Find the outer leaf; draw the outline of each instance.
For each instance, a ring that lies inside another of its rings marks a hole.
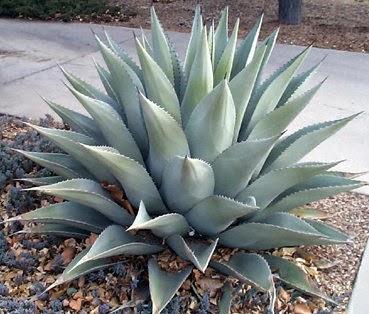
[[[233,141],[236,142],[238,138],[244,116],[246,110],[251,96],[253,91],[255,87],[256,79],[260,70],[261,63],[262,63],[266,48],[267,46],[263,45],[251,62],[231,80],[229,85],[233,97],[236,110],[236,118],[234,138]]]
[[[208,44],[210,52],[211,62],[212,60],[213,71],[215,67],[214,61],[215,63],[215,29],[214,20],[213,18],[212,23],[209,27],[208,38]]]
[[[53,224],[32,225],[25,228],[15,233],[16,234],[20,234],[24,233],[29,234],[33,234],[50,235],[59,237],[74,238],[86,238],[91,234],[85,230],[84,230],[66,225],[62,224],[57,224],[51,223]]]
[[[144,30],[143,30],[141,26],[140,30],[141,28],[141,41],[142,45],[147,52],[148,52],[150,56],[153,56],[153,50],[151,45],[146,35]]]
[[[214,268],[222,273],[236,278],[245,283],[249,284],[262,291],[270,291],[274,285],[271,271],[267,263],[264,258],[257,254],[249,253],[238,252],[230,258],[229,262],[221,262],[211,261],[210,266]]]
[[[42,135],[60,147],[64,151],[72,157],[81,164],[100,182],[105,181],[113,184],[115,181],[114,177],[94,158],[89,155],[87,150],[80,144],[94,145],[96,144],[93,139],[85,135],[70,131],[55,129],[51,129],[33,125],[27,124],[36,130]]]
[[[51,176],[49,177],[30,178],[23,178],[18,180],[25,182],[30,183],[37,186],[45,185],[57,183],[62,181],[66,179],[60,176]]]
[[[30,190],[39,191],[48,195],[53,195],[93,208],[114,222],[126,225],[132,223],[133,219],[124,209],[114,202],[112,201],[107,192],[105,192],[97,182],[85,179],[73,179],[46,186],[36,187],[30,188],[25,190]]]
[[[215,49],[215,59],[214,64],[217,65],[220,58],[224,50],[227,45],[228,39],[228,7],[225,7],[222,12],[221,15],[218,25],[215,31],[214,37]]]
[[[327,212],[317,209],[305,207],[301,207],[299,208],[295,208],[291,210],[287,211],[290,213],[300,218],[315,219],[326,219],[331,216]]]
[[[111,73],[100,65],[94,60],[95,66],[98,73],[100,79],[108,95],[117,102],[119,102],[118,96],[117,95],[114,90],[114,84],[113,79]],[[124,111],[123,114],[122,118],[125,118],[124,113]],[[119,112],[120,115],[122,115],[122,112]],[[122,110],[123,111],[123,107]]]
[[[90,174],[77,162],[73,158],[66,154],[56,153],[50,153],[28,152],[20,150],[14,150],[19,153],[38,164],[50,170],[56,174],[65,178],[82,178],[80,177],[88,178],[92,178]]]
[[[318,163],[314,164],[308,163],[302,163],[290,167],[277,169],[267,173],[257,179],[237,195],[236,199],[242,201],[253,195],[256,198],[258,206],[262,209],[266,208],[277,196],[289,188],[336,165],[338,163]]]
[[[224,81],[215,88],[215,89],[202,99],[202,100],[193,111],[191,115],[185,130],[186,135],[189,142],[190,150],[194,157],[202,159],[209,162],[213,161],[218,155],[232,144],[235,124],[235,109],[231,93],[228,86],[227,82]]]
[[[172,60],[171,56],[170,47],[163,29],[157,16],[153,5],[150,9],[151,17],[151,31],[152,41],[153,55],[155,60],[171,82],[174,86],[174,77]]]
[[[201,13],[201,9],[199,5],[197,5],[195,10],[195,14],[192,26],[191,34],[188,46],[187,47],[186,55],[184,65],[184,71],[186,79],[188,78],[197,50],[201,36],[203,27],[203,22]]]
[[[291,100],[296,97],[301,95],[304,91],[304,87],[306,86],[309,81],[309,80],[315,73],[325,58],[324,59],[320,61],[320,62],[309,69],[295,76],[291,81],[284,92],[279,102],[277,107],[281,106],[287,102],[287,101]]]
[[[316,93],[324,82],[325,80],[319,84],[302,95],[294,98],[290,101],[269,113],[263,118],[257,122],[255,126],[252,130],[248,138],[249,139],[253,139],[264,138],[273,136],[281,134],[301,111],[302,111],[311,100]]]
[[[92,147],[90,146],[86,148],[93,157],[98,159],[102,163],[114,174],[121,184],[128,198],[133,205],[137,207],[139,206],[141,200],[147,204],[150,214],[159,214],[166,213],[167,210],[153,181],[144,167],[135,161],[125,156],[112,152],[106,150],[100,147]]]
[[[64,271],[53,284],[48,287],[44,292],[46,292],[62,284],[66,283],[91,272],[103,268],[110,266],[114,264],[110,259],[103,259],[91,261],[82,264],[77,267],[76,266],[81,259],[89,252],[89,247],[77,255],[70,264],[66,267]]]
[[[131,226],[126,230],[151,230],[151,232],[157,236],[162,238],[166,238],[174,234],[183,235],[189,232],[189,227],[185,219],[182,215],[174,213],[166,214],[153,218],[150,217],[147,212],[145,206],[142,201],[140,204],[139,210],[135,219]]]
[[[63,121],[65,123],[74,131],[84,134],[93,138],[98,142],[102,142],[102,136],[94,120],[84,115],[55,103],[45,99],[45,102],[49,105],[51,109],[59,115]]]
[[[153,258],[149,260],[148,268],[149,270],[149,282],[151,298],[153,305],[152,314],[159,314],[165,307],[170,301],[174,295],[180,287],[190,274],[192,270],[192,267],[188,267],[180,272],[176,273],[171,273],[162,271],[156,261]]]
[[[268,113],[274,110],[288,85],[299,68],[305,59],[311,47],[308,47],[297,56],[285,64],[271,75],[259,88],[253,96],[249,105],[243,122],[241,136],[242,139],[246,138],[258,121]],[[267,45],[267,50],[264,56],[264,60],[269,48]]]
[[[198,202],[214,193],[214,187],[215,183],[213,170],[210,165],[201,160],[185,157],[175,156],[167,165],[164,169],[161,190],[163,195],[169,207],[174,211],[180,213],[185,213]]]
[[[230,282],[226,282],[222,288],[222,295],[219,304],[219,313],[222,314],[231,314],[231,309],[233,288]]]
[[[340,193],[352,190],[360,187],[364,185],[362,182],[348,179],[337,176],[323,174],[311,178],[289,189],[278,197],[275,202],[262,211],[258,212],[255,217],[265,217],[270,214],[277,212],[289,212],[294,209],[303,205]]]
[[[173,119],[171,115],[142,95],[141,96],[141,105],[150,145],[149,152],[148,162],[151,173],[159,186],[160,184],[163,170],[167,163],[176,155],[183,156],[189,155],[190,153],[186,137],[180,125]]]
[[[121,58],[119,54],[115,53],[116,49],[109,48],[108,46],[101,41],[99,37],[95,35],[95,38],[99,47],[105,62],[111,74],[113,79],[111,82],[117,96],[120,97],[119,94],[120,94],[119,89],[121,89],[124,82],[125,81],[121,81],[122,78],[126,78],[132,81],[135,87],[136,87],[141,91],[143,90],[143,86],[141,80],[141,71],[138,75],[135,71],[130,65],[134,61],[126,62],[126,58]],[[127,73],[122,74],[122,76],[117,72],[120,70]],[[124,106],[124,99],[121,104]],[[116,78],[119,82],[114,82]],[[128,72],[128,76],[126,75]]]
[[[264,139],[253,141],[246,141],[234,144],[220,154],[214,161],[212,165],[215,177],[215,193],[232,197],[234,197],[248,185],[249,181],[259,162],[268,152],[277,139],[276,136],[272,138]]]
[[[230,247],[257,250],[266,250],[274,248],[289,246],[314,245],[322,243],[337,243],[334,239],[331,240],[304,221],[294,216],[283,213],[277,213],[270,216],[262,222],[258,223],[247,223],[239,225],[220,234],[219,241],[220,244]]]
[[[233,64],[232,73],[231,77],[234,77],[245,68],[248,64],[252,62],[257,44],[260,30],[264,14],[262,14],[258,20],[237,49],[235,55]]]
[[[113,87],[121,105],[124,109],[127,125],[144,155],[146,156],[148,141],[139,104],[139,91],[143,92],[144,88],[139,78],[129,65],[116,55],[97,38],[97,40],[105,61],[108,66],[111,73],[114,84]]]
[[[198,269],[204,273],[208,265],[216,247],[218,239],[209,245],[208,243],[198,242],[193,241],[188,243],[184,240],[184,238],[179,235],[175,234],[167,238],[166,241],[170,247],[174,250],[177,255],[184,259],[192,262]]]
[[[263,49],[263,46],[266,46],[266,50],[263,59],[258,76],[256,80],[257,84],[255,85],[259,85],[263,72],[265,66],[268,62],[275,45],[279,32],[279,27],[273,31],[268,37],[264,39],[256,49],[255,54],[256,54],[260,53],[260,49]],[[259,91],[260,90],[256,91],[259,92]],[[255,93],[258,94],[260,93]]]
[[[75,89],[79,92],[89,97],[97,99],[105,102],[110,104],[110,105],[114,106],[116,105],[113,99],[110,98],[110,97],[99,90],[92,85],[88,83],[68,72],[62,67],[60,67],[64,75],[69,82],[73,87]]]
[[[332,303],[336,304],[332,299],[328,297],[323,293],[315,286],[304,272],[297,266],[291,262],[279,257],[270,255],[263,255],[263,256],[271,267],[272,271],[276,271],[279,279],[288,285],[298,289],[310,295],[316,296],[324,299]]]
[[[299,130],[284,139],[273,148],[265,164],[263,172],[265,172],[290,165],[298,161],[323,141],[339,130],[359,114],[356,114],[351,116],[341,119],[312,125]]]
[[[175,49],[173,42],[171,42],[169,38],[167,39],[169,44],[171,56],[173,67],[174,81],[174,85],[176,93],[179,98],[179,102],[181,103],[183,96],[183,92],[182,94],[183,89],[183,85],[185,85],[185,81],[184,70],[179,56],[176,50]]]
[[[99,236],[91,247],[87,254],[74,266],[77,267],[84,263],[95,260],[98,260],[120,255],[147,255],[157,253],[164,249],[162,246],[143,242],[136,237],[126,232],[122,226],[116,225],[111,225],[104,230]]]
[[[110,49],[124,61],[136,74],[141,80],[142,78],[142,72],[140,68],[132,59],[123,49],[120,45],[115,42],[109,34],[105,31],[106,38],[107,38]]]
[[[277,105],[285,90],[292,79],[293,76],[299,68],[309,52],[311,47],[309,47],[300,54],[289,62],[286,66],[281,68],[281,70],[277,71],[277,75],[271,77],[275,78],[268,84],[257,103],[256,102],[255,108],[251,116],[250,121],[248,124],[246,133],[250,133],[258,121],[268,113],[272,111]]]
[[[117,149],[120,153],[137,161],[142,164],[144,164],[141,153],[134,139],[123,121],[117,112],[112,107],[105,103],[88,97],[74,90],[71,90],[74,95],[94,119],[109,145]]]
[[[61,129],[47,128],[35,125],[28,123],[24,123],[27,125],[33,128],[37,131],[43,135],[53,137],[51,136],[55,136],[64,137],[77,142],[89,144],[95,144],[96,142],[90,137],[77,132],[66,130]]]
[[[89,97],[103,101],[110,105],[125,119],[125,116],[123,111],[121,107],[116,101],[116,100],[107,95],[92,85],[84,81],[70,73],[66,72],[61,66],[60,68],[64,75],[75,90]]]
[[[158,64],[157,64],[142,46],[140,42],[136,38],[136,43],[137,51],[140,61],[143,72],[143,76],[145,84],[145,87],[148,98],[159,105],[171,114],[178,123],[181,123],[181,118],[179,102],[177,95],[172,84]]]
[[[22,221],[51,224],[61,224],[95,233],[99,233],[112,223],[112,222],[96,210],[80,204],[71,202],[63,202],[54,204],[31,211],[9,219],[4,222],[17,221]]]
[[[225,78],[228,80],[230,79],[233,62],[236,46],[238,33],[239,23],[239,19],[237,19],[231,36],[227,44],[222,53],[218,63],[217,64],[214,75],[214,84],[215,86]]]
[[[190,225],[196,229],[200,233],[205,235],[214,236],[225,230],[227,228],[237,219],[253,212],[258,208],[255,206],[235,201],[225,197],[213,195],[205,199],[197,204],[186,214],[186,218]]]
[[[317,230],[324,235],[330,239],[327,242],[327,244],[331,244],[335,242],[337,244],[343,244],[352,243],[352,239],[350,236],[331,226],[318,221],[308,219],[304,220],[307,222]]]
[[[206,31],[206,27],[203,27],[202,34],[198,44],[196,55],[195,55],[188,78],[187,85],[182,102],[181,109],[182,117],[183,121],[183,125],[186,126],[188,120],[195,107],[196,107],[203,97],[207,95],[213,88],[213,68],[208,44]]]

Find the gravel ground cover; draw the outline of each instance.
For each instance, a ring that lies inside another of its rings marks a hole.
[[[17,222],[0,226],[0,313],[107,313],[113,309],[118,313],[151,313],[151,306],[148,300],[148,289],[145,257],[135,258],[122,258],[112,267],[92,273],[42,295],[44,288],[51,284],[78,252],[93,243],[97,236],[93,234],[86,239],[63,239],[47,236],[31,237],[26,234],[10,235],[20,230],[21,226]],[[276,305],[279,313],[293,313],[297,314],[343,312],[347,304],[368,234],[369,196],[352,193],[345,193],[310,205],[310,207],[321,211],[322,216],[329,222],[355,237],[352,245],[330,247],[288,248],[274,251],[273,254],[292,259],[339,304],[335,307],[322,300],[304,295],[293,289],[288,289],[280,284],[277,288],[278,298]],[[17,215],[37,207],[60,201],[60,199],[32,194],[21,191],[24,186],[21,182],[13,180],[26,176],[40,176],[49,175],[35,165],[18,156],[6,147],[27,149],[34,151],[56,151],[55,147],[23,124],[20,119],[0,115],[0,152],[2,160],[1,176],[0,213],[1,220]],[[195,269],[191,276],[183,285],[176,296],[165,309],[164,313],[215,313],[220,299],[224,278],[209,268],[204,275]],[[245,285],[237,285],[230,280],[237,292],[232,304],[232,313],[264,313],[267,296]],[[186,263],[167,250],[158,256],[159,263],[162,267],[175,270],[183,267]],[[217,256],[227,260],[235,251],[227,249],[218,249]],[[48,126],[64,127],[48,117],[37,123]]]
[[[312,44],[316,47],[362,52],[369,52],[369,1],[365,0],[303,0],[303,22],[299,25],[282,25],[278,38],[278,42],[305,46]],[[219,13],[224,6],[229,6],[232,26],[236,17],[240,17],[240,27],[241,35],[250,29],[263,11],[265,16],[260,36],[265,37],[274,29],[279,26],[278,17],[278,0],[231,0],[155,0],[154,4],[161,21],[166,29],[189,33],[196,3],[201,4],[206,22],[210,24],[212,19],[218,20]],[[110,0],[112,4],[121,6],[132,13],[124,22],[112,22],[116,24],[131,27],[140,27],[149,28],[150,20],[148,14],[148,9],[152,1],[144,0]]]

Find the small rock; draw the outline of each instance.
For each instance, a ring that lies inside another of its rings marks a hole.
[[[67,289],[67,293],[69,297],[70,296],[74,295],[77,291],[78,290],[73,287],[71,287]]]
[[[294,306],[294,310],[293,313],[296,314],[312,314],[311,309],[305,304],[299,303]]]
[[[74,300],[74,299],[69,302],[69,307],[76,311],[80,311],[82,306],[82,299],[80,298],[76,300]]]
[[[67,246],[69,247],[66,247],[61,255],[62,255],[63,263],[65,265],[69,264],[73,259],[75,256],[76,251],[75,247]]]
[[[74,298],[75,300],[81,298],[83,298],[83,293],[80,291],[76,292],[73,296],[73,300]]]

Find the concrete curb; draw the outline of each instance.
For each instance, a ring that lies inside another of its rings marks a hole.
[[[357,274],[349,304],[347,310],[347,314],[364,314],[369,312],[369,241],[368,239],[362,258],[358,273]]]

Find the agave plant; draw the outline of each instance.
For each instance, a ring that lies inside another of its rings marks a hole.
[[[270,294],[270,311],[273,307],[275,291],[273,277],[306,293],[333,301],[319,290],[300,269],[290,261],[270,254],[270,250],[281,247],[349,243],[349,236],[315,219],[315,212],[303,205],[331,195],[361,187],[363,183],[331,170],[337,163],[299,162],[307,153],[352,120],[355,116],[307,126],[289,135],[283,134],[291,121],[301,112],[324,82],[308,89],[307,83],[320,64],[303,72],[299,70],[311,47],[306,49],[274,72],[269,78],[262,80],[262,73],[275,45],[278,29],[258,44],[262,16],[242,42],[237,46],[238,20],[229,37],[227,8],[223,11],[218,25],[204,26],[200,9],[196,8],[190,39],[183,65],[152,8],[151,13],[151,42],[144,33],[135,40],[140,66],[106,33],[106,40],[96,39],[107,67],[95,64],[106,94],[63,69],[70,90],[90,115],[79,113],[50,101],[45,100],[70,129],[52,129],[31,125],[34,129],[61,148],[65,153],[19,152],[39,164],[51,170],[56,176],[27,180],[36,186],[29,189],[62,198],[66,201],[41,208],[11,219],[32,223],[21,232],[25,232],[75,237],[87,237],[91,232],[100,234],[94,244],[79,254],[49,289],[112,263],[111,257],[122,255],[153,255],[148,261],[148,277],[154,313],[160,313],[190,274],[193,266],[204,272],[209,266],[226,276],[230,276]],[[168,247],[191,266],[176,272],[163,270],[154,256]],[[227,261],[213,258],[217,246],[240,249]],[[224,314],[229,310],[231,285],[226,284],[221,310]]]

